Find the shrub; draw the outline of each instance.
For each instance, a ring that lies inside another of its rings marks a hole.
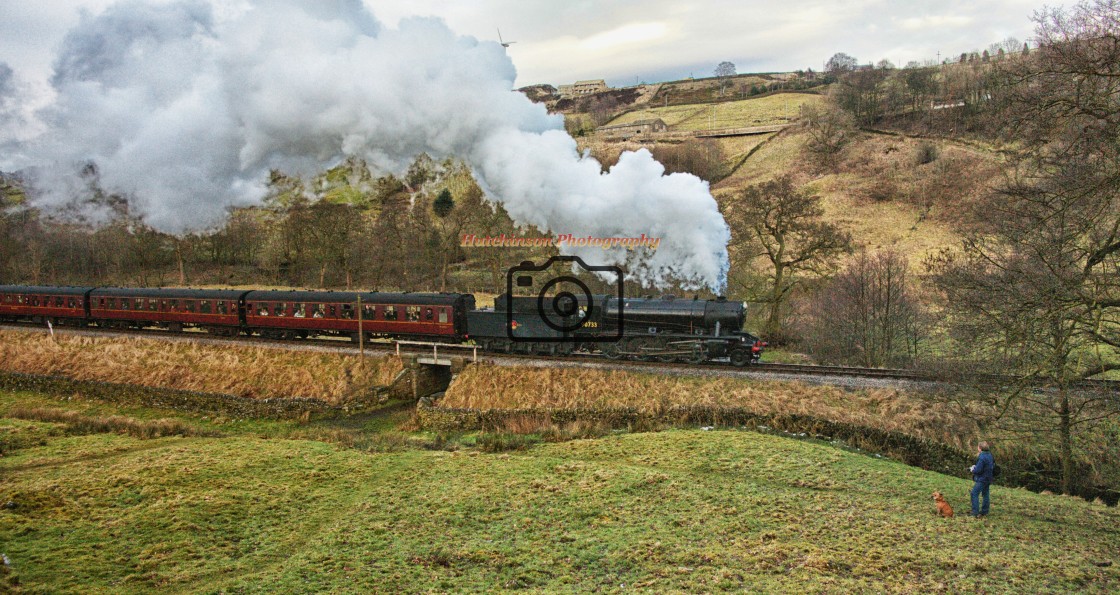
[[[520,450],[524,450],[539,440],[534,437],[525,435],[503,432],[498,432],[496,433],[484,433],[479,435],[476,442],[477,447],[484,452],[493,453]]]
[[[937,159],[939,155],[939,151],[936,145],[928,141],[924,141],[917,146],[915,157],[916,163],[919,165],[929,164]]]

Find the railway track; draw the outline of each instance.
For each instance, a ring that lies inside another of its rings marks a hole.
[[[696,364],[692,363],[609,359],[589,353],[545,356],[532,354],[484,352],[484,358],[575,365],[594,364],[603,368],[622,369],[694,372],[723,372],[735,375],[769,375],[877,379],[950,384],[966,379],[971,383],[1001,386],[1018,384],[1022,380],[1007,376],[983,375],[969,375],[962,378],[951,378],[913,370],[801,364],[769,363],[754,364],[739,368],[731,366],[727,361],[710,361]],[[210,343],[234,343],[260,345],[288,349],[304,347],[356,353],[360,349],[347,338],[325,338],[281,340],[252,336],[217,336],[201,331],[176,332],[153,328],[137,330],[104,329],[96,327],[59,327],[54,332],[192,340],[203,340]],[[413,354],[424,354],[431,350],[425,347],[405,345],[398,346],[392,341],[372,340],[365,343],[365,350],[382,353],[398,351]],[[1120,392],[1120,381],[1106,380],[1085,380],[1072,384],[1071,388],[1101,392]],[[9,323],[2,323],[1,329],[48,331],[42,326],[30,323]],[[1041,386],[1046,384],[1045,379],[1037,379],[1030,384]]]

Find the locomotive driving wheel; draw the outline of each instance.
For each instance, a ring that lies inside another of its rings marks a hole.
[[[731,364],[737,367],[743,367],[750,363],[752,357],[749,351],[742,349],[734,349],[730,355]]]

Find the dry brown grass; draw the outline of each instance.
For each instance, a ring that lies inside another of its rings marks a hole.
[[[4,331],[0,334],[0,366],[11,372],[62,376],[78,380],[100,381],[228,394],[254,398],[299,397],[320,399],[337,404],[377,386],[388,386],[402,368],[401,360],[394,356],[361,359],[357,356],[232,345],[207,345],[136,338],[110,338],[58,335],[53,339],[45,334]]]
[[[678,406],[737,407],[765,414],[807,415],[831,421],[879,428],[930,439],[960,448],[966,448],[969,440],[975,440],[976,429],[974,424],[955,415],[947,405],[889,389],[846,390],[842,388],[781,381],[750,381],[726,378],[676,377],[594,369],[510,368],[488,365],[470,366],[458,376],[437,406],[446,408],[499,409],[632,409],[644,413],[655,414]]]

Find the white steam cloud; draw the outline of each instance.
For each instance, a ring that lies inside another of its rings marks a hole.
[[[731,236],[705,181],[684,173],[668,175],[646,150],[628,153],[605,175],[596,161],[579,155],[575,141],[564,132],[562,120],[512,90],[516,70],[500,44],[456,35],[439,19],[406,19],[396,29],[384,27],[357,1],[278,0],[246,2],[233,8],[196,0],[155,5],[133,1],[116,4],[97,16],[85,15],[64,40],[51,83],[57,96],[38,116],[47,132],[11,151],[4,168],[33,168],[40,207],[66,207],[87,184],[75,174],[83,163],[96,163],[101,187],[124,195],[149,224],[172,233],[219,224],[230,206],[254,204],[263,197],[268,169],[308,175],[354,155],[385,171],[402,171],[419,152],[467,160],[490,199],[501,202],[516,221],[556,233],[603,237],[645,236],[662,238],[659,249],[637,262],[626,263],[626,249],[567,248],[592,264],[627,264],[632,277],[660,286],[672,280],[721,290],[728,264],[726,246]]]

